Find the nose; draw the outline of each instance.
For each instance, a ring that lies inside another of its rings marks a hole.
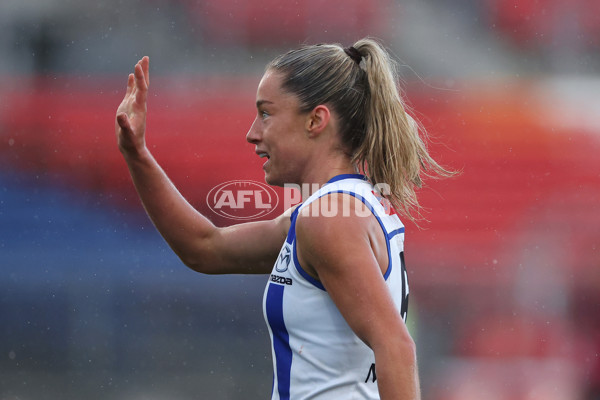
[[[257,118],[256,117],[246,135],[246,139],[249,143],[256,144],[260,141],[260,133],[258,132],[257,125]]]

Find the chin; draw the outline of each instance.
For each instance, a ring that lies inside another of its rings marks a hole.
[[[293,181],[289,179],[291,177],[287,176],[286,178],[285,174],[276,174],[272,172],[274,171],[265,171],[265,182],[271,186],[275,186],[284,187],[284,185],[293,182]]]
[[[298,179],[295,179],[298,174],[291,168],[274,168],[273,169],[274,165],[267,165],[264,171],[265,173],[265,182],[272,186],[285,187],[286,184],[294,184],[298,182]]]
[[[279,186],[283,187],[285,183],[275,177],[274,177],[267,173],[265,173],[265,182],[270,185],[273,186]]]

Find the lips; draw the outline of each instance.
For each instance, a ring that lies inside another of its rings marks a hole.
[[[267,152],[259,150],[256,150],[255,153],[261,158],[265,158],[269,159],[270,157],[270,156]]]

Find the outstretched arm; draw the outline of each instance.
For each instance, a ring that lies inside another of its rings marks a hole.
[[[115,129],[119,148],[128,166],[134,185],[148,215],[166,241],[187,266],[199,272],[215,274],[228,273],[269,273],[284,240],[289,226],[289,216],[285,214],[273,220],[242,224],[224,228],[218,228],[189,204],[187,200],[182,196],[146,147],[145,138],[147,103],[147,96],[149,85],[149,58],[144,56],[135,66],[134,73],[129,75],[126,94],[117,111],[115,123]]]

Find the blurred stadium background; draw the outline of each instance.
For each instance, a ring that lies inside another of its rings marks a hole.
[[[266,399],[271,389],[271,359],[261,308],[264,277],[208,277],[189,272],[174,256],[145,217],[114,141],[114,113],[124,93],[127,75],[141,55],[150,55],[152,80],[147,139],[157,158],[186,197],[221,226],[231,222],[210,213],[205,195],[215,184],[236,179],[263,180],[261,165],[244,136],[254,116],[254,93],[265,64],[274,56],[303,42],[331,41],[349,45],[365,34],[381,38],[400,59],[404,88],[414,110],[432,136],[431,150],[443,164],[463,171],[459,178],[428,182],[420,193],[428,222],[408,226],[406,247],[411,283],[409,326],[418,345],[424,400],[559,400],[600,399],[600,3],[595,0],[361,0],[333,1],[154,0],[2,0],[0,10],[0,400],[61,399]]]

